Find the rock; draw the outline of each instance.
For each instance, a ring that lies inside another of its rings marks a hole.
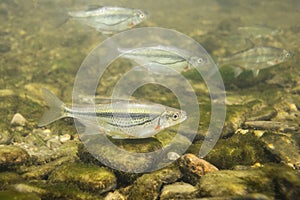
[[[20,113],[16,113],[13,117],[11,121],[11,125],[21,126],[25,126],[27,122],[27,121]]]
[[[232,168],[237,165],[252,165],[256,163],[264,163],[272,161],[277,161],[265,150],[264,146],[265,146],[263,142],[253,134],[250,132],[246,134],[236,134],[230,138],[226,139],[220,139],[214,147],[210,152],[204,159],[213,164],[220,169],[228,169]]]
[[[300,167],[300,157],[299,146],[296,140],[295,140],[291,137],[289,137],[286,135],[272,133],[268,133],[266,134],[265,134],[260,138],[262,142],[263,142],[266,149],[272,154],[274,158],[278,159],[283,163],[295,169],[299,169]]]
[[[177,162],[179,165],[181,172],[185,175],[183,178],[183,180],[193,185],[194,185],[199,181],[200,177],[207,173],[219,170],[215,167],[215,166],[200,158],[199,158],[193,154],[185,154],[179,158]]]
[[[299,130],[299,126],[298,123],[288,122],[290,123],[286,122],[269,121],[247,121],[244,123],[244,127],[246,128],[253,129],[257,129],[274,131],[274,130],[282,132],[295,132]]]
[[[181,156],[179,160],[178,161],[180,166],[183,171],[187,172],[192,173],[200,177],[205,174],[209,173],[210,172],[218,171],[218,168],[208,162],[203,159],[199,158],[193,154],[186,154],[182,156]]]
[[[59,167],[54,171],[50,174],[49,180],[54,183],[57,182],[69,184],[73,184],[78,185],[79,188],[83,190],[88,190],[100,194],[110,191],[116,188],[117,181],[115,176],[112,172],[107,169],[103,167],[99,167],[94,165],[90,165],[82,163],[68,163]]]
[[[112,139],[108,139],[111,141],[107,141],[106,136],[98,135],[90,135],[85,137],[80,137],[84,144],[84,148],[79,148],[78,154],[79,158],[86,162],[90,161],[94,163],[100,163],[96,160],[100,160],[102,164],[108,165],[112,168],[117,170],[131,173],[134,172],[143,172],[155,165],[157,160],[155,158],[148,155],[147,152],[151,152],[162,149],[161,143],[155,138],[150,138],[134,140],[126,139],[128,140]],[[123,151],[120,152],[112,149],[112,143],[120,149],[127,151],[121,157],[119,153],[123,153]],[[136,154],[132,154],[131,152],[141,153],[137,157]]]
[[[177,168],[172,167],[168,167],[148,174],[144,174],[135,181],[131,189],[130,190],[128,197],[129,200],[141,199],[148,200],[157,199],[159,195],[160,191],[161,188],[163,184],[168,184],[173,183],[179,179],[182,175],[179,169]]]
[[[29,155],[24,149],[14,146],[11,146],[8,145],[0,147],[0,169],[2,168],[6,168],[20,165],[24,163],[28,160],[30,156]]]
[[[1,172],[0,175],[0,190],[1,190],[5,189],[8,185],[13,184],[24,180],[22,178],[19,174],[12,172]]]
[[[279,194],[275,195],[280,199],[298,199],[300,195],[300,175],[299,171],[294,170],[280,166],[267,166],[266,171],[269,175],[270,177],[274,177],[273,180],[274,180],[274,184],[277,190],[275,191]]]
[[[104,199],[105,200],[125,200],[125,197],[116,190],[116,191],[113,192],[109,192]]]
[[[242,195],[230,196],[214,197],[209,197],[201,198],[198,200],[202,199],[200,200],[272,200],[275,198],[271,197],[270,197],[264,194],[258,193],[254,193],[252,194]]]
[[[8,130],[2,130],[2,132],[0,134],[0,145],[3,144],[9,144],[13,136],[12,135]]]
[[[181,182],[176,182],[174,183],[169,185],[165,185],[163,188],[159,199],[161,200],[174,199],[191,199],[196,198],[198,192],[196,187],[193,186],[187,183]]]
[[[56,169],[56,168],[64,163],[69,162],[74,162],[75,157],[70,157],[66,156],[64,157],[58,158],[58,159],[48,163],[41,165],[35,165],[28,167],[24,167],[26,168],[21,171],[25,174],[22,174],[22,177],[26,179],[43,179],[50,175],[50,173]]]
[[[0,199],[6,200],[13,199],[24,200],[28,199],[33,200],[40,200],[41,198],[35,194],[31,193],[22,193],[11,190],[3,190],[5,191],[0,191]]]
[[[244,170],[240,171],[228,170],[222,170],[207,174],[201,177],[198,187],[199,187],[201,197],[219,197],[234,196],[238,195],[242,196],[247,195],[253,193],[261,193],[265,194],[269,196],[274,196],[274,189],[272,180],[261,170]]]
[[[59,141],[62,143],[64,143],[70,140],[71,140],[71,135],[69,134],[63,134],[65,135],[60,135],[59,137]]]
[[[29,193],[44,194],[46,193],[46,190],[42,189],[38,187],[33,186],[22,183],[18,184],[13,185],[13,187],[16,191],[24,193]]]

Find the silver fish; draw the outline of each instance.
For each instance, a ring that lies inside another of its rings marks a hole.
[[[46,111],[40,120],[38,126],[44,126],[64,117],[71,117],[77,119],[89,130],[93,130],[93,135],[96,129],[97,130],[111,136],[116,139],[139,138],[145,138],[152,137],[160,131],[171,126],[178,124],[186,120],[187,116],[185,111],[180,110],[159,104],[151,103],[145,103],[137,101],[118,100],[103,104],[96,104],[95,106],[79,105],[68,106],[66,105],[47,89],[43,89],[43,93],[45,100],[50,108],[48,111]]]
[[[279,64],[287,60],[293,56],[293,54],[289,51],[284,49],[272,47],[253,47],[255,48],[248,49],[237,53],[231,56],[224,58],[219,59],[219,65],[223,66],[228,65],[235,66],[234,70],[235,76],[236,77],[244,70],[252,70],[254,77],[258,76],[260,70],[266,68]]]
[[[272,28],[267,26],[258,25],[255,25],[251,26],[246,26],[238,27],[237,32],[238,30],[238,33],[246,37],[255,38],[265,38],[277,35],[278,35],[282,32],[280,30]]]
[[[208,59],[204,56],[201,57],[197,56],[193,56],[188,52],[184,50],[169,46],[158,45],[156,46],[146,47],[131,49],[124,49],[120,48],[118,49],[121,54],[120,57],[129,59],[134,61],[138,64],[147,67],[149,71],[159,73],[163,73],[166,71],[160,66],[166,66],[174,69],[179,72],[183,72],[188,70],[192,68],[192,66],[197,67],[195,66],[200,66],[204,65],[208,63]]]
[[[144,11],[137,9],[126,8],[120,7],[102,7],[93,10],[85,11],[75,11],[67,13],[74,19],[82,23],[92,27],[101,32],[105,34],[110,34],[126,30],[132,28],[138,24],[144,21],[149,15]]]

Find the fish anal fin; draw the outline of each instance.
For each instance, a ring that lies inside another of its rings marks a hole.
[[[234,65],[233,68],[234,76],[235,78],[239,76],[243,71],[243,69],[239,66]]]
[[[258,76],[260,70],[258,69],[254,69],[253,71],[252,69],[253,76],[256,77]]]

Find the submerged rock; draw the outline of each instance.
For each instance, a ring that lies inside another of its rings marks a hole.
[[[196,198],[197,196],[197,188],[187,183],[181,182],[177,182],[169,185],[165,185],[163,188],[159,199],[161,200],[174,199],[189,199]]]
[[[11,123],[11,125],[21,126],[25,126],[27,122],[27,121],[20,113],[16,113],[13,117],[10,123]]]
[[[237,165],[252,165],[256,163],[264,163],[272,161],[278,161],[270,155],[264,148],[264,143],[258,138],[251,133],[246,134],[236,134],[230,138],[226,139],[220,139],[214,147],[210,152],[205,158],[208,161],[212,163],[220,169],[228,169],[232,168]]]
[[[180,166],[183,171],[187,171],[191,173],[195,174],[200,177],[205,174],[216,171],[218,171],[218,169],[213,165],[203,159],[199,158],[193,154],[186,154],[182,156],[181,156],[178,162]]]
[[[203,197],[219,197],[241,195],[241,196],[246,195],[253,193],[261,193],[269,195],[274,196],[272,181],[267,177],[265,173],[259,170],[246,170],[238,171],[223,170],[218,171],[204,175],[200,180],[199,184],[200,194]]]
[[[0,191],[0,199],[6,200],[13,199],[24,200],[28,199],[33,200],[40,200],[41,198],[37,195],[32,193],[28,193],[24,192],[25,193],[19,192],[18,192],[11,190],[7,190],[3,191]]]
[[[283,163],[295,169],[300,169],[300,158],[299,145],[293,138],[286,135],[271,133],[267,133],[262,136],[261,139],[265,145],[264,145],[267,150],[276,158],[280,160]]]
[[[300,176],[299,172],[290,168],[279,165],[267,165],[256,169],[238,170],[222,170],[207,174],[203,176],[200,180],[199,184],[197,185],[200,191],[200,197],[227,197],[224,199],[235,199],[232,197],[236,196],[240,198],[237,199],[243,199],[249,196],[249,199],[259,199],[258,197],[262,195],[263,199],[297,199],[300,194]],[[255,195],[252,197],[250,196]]]
[[[5,169],[6,168],[17,166],[22,164],[26,162],[29,158],[30,157],[28,153],[23,149],[19,147],[6,145],[7,146],[1,146],[0,149],[0,169],[3,168]]]
[[[53,171],[49,177],[49,180],[54,183],[57,182],[69,184],[73,184],[78,185],[79,189],[86,190],[101,194],[107,192],[116,188],[117,181],[115,175],[109,170],[103,167],[99,167],[94,165],[90,165],[81,163],[68,163],[59,167],[54,171]]]
[[[138,139],[118,140],[110,139],[109,141],[101,135],[90,136],[80,138],[83,140],[84,146],[79,148],[78,154],[79,158],[86,162],[90,162],[95,163],[98,165],[109,165],[111,168],[126,172],[141,172],[145,171],[155,165],[157,160],[146,153],[151,152],[162,149],[161,143],[155,138]],[[118,147],[116,151],[112,149],[112,144],[114,147]],[[132,153],[139,153],[137,157],[136,154]],[[126,151],[120,151],[120,149],[124,150]]]
[[[137,199],[141,199],[148,200],[157,199],[160,193],[160,190],[163,184],[168,184],[173,183],[179,179],[182,175],[179,169],[177,168],[172,167],[168,167],[148,174],[145,174],[138,178],[137,179],[130,190],[128,197],[129,200]]]
[[[2,190],[8,187],[8,185],[13,184],[18,182],[23,181],[22,177],[18,174],[14,172],[1,172],[0,175],[0,190]]]
[[[184,175],[183,180],[194,185],[196,184],[203,175],[211,172],[218,171],[218,169],[213,165],[203,159],[199,158],[193,154],[185,154],[179,158],[177,162],[181,171]]]

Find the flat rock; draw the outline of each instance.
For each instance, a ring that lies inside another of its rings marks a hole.
[[[187,183],[181,182],[176,182],[174,183],[169,185],[165,185],[161,191],[160,200],[175,199],[191,199],[196,197],[197,195],[197,188]]]

